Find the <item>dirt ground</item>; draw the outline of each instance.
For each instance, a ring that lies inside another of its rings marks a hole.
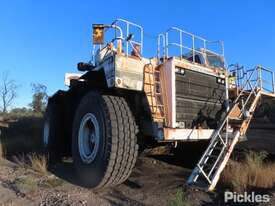
[[[158,160],[152,157],[141,156],[138,160],[135,168],[130,178],[123,184],[116,187],[100,191],[93,191],[89,189],[78,186],[78,182],[74,179],[74,172],[71,161],[60,164],[51,169],[51,175],[58,183],[48,186],[43,183],[43,177],[36,177],[31,171],[20,169],[18,165],[10,161],[2,161],[0,173],[0,205],[18,205],[22,206],[33,205],[116,205],[167,205],[170,198],[173,197],[178,189],[184,186],[185,181],[191,171],[190,169],[167,163],[168,162]],[[36,179],[43,184],[37,185],[28,179]],[[58,182],[58,178],[62,181]]]
[[[0,160],[0,206],[30,206],[34,205],[47,206],[58,205],[62,206],[111,205],[149,205],[156,206],[169,205],[178,190],[183,188],[188,200],[192,202],[192,205],[224,205],[223,198],[218,192],[209,193],[189,188],[185,186],[186,180],[190,174],[194,165],[185,164],[186,161],[181,161],[181,159],[190,159],[194,160],[191,153],[181,157],[169,154],[160,155],[156,152],[148,151],[141,154],[138,160],[135,168],[129,179],[125,183],[114,188],[111,188],[100,191],[93,191],[90,189],[81,187],[76,180],[71,160],[67,160],[62,163],[52,167],[50,173],[44,176],[39,175],[27,168],[22,167],[13,161],[5,160]],[[249,131],[247,136],[249,141],[242,142],[238,145],[238,149],[247,148],[257,150],[265,150],[275,155],[275,129],[254,129]],[[270,192],[272,199],[268,205],[275,205],[275,190]]]

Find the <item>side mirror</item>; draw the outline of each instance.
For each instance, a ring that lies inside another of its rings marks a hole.
[[[105,26],[102,24],[93,24],[93,44],[104,44],[104,30]]]
[[[95,67],[95,66],[89,63],[79,62],[77,65],[77,67],[78,71],[82,71],[82,72],[86,71],[90,71],[94,69]]]

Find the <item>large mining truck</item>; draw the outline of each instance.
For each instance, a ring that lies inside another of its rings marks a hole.
[[[257,105],[261,96],[274,97],[274,74],[265,68],[258,66],[251,70],[244,71],[238,66],[232,67],[230,71],[225,64],[223,43],[219,41],[210,41],[173,26],[157,36],[156,56],[152,58],[146,57],[151,51],[145,51],[143,27],[134,23],[122,19],[118,19],[110,24],[93,24],[93,53],[91,61],[78,63],[78,69],[81,73],[66,73],[65,78],[65,84],[70,88],[66,91],[57,91],[49,100],[45,116],[43,143],[44,147],[52,161],[60,160],[65,155],[72,155],[75,168],[83,185],[97,189],[117,185],[123,182],[129,177],[137,159],[139,149],[139,145],[145,145],[152,141],[163,144],[175,144],[185,142],[198,142],[202,140],[209,141],[209,145],[188,180],[188,184],[195,185],[211,190],[215,187],[221,172],[225,166],[235,145],[245,134]],[[262,73],[267,71],[272,75],[272,87],[270,93],[264,90]]]

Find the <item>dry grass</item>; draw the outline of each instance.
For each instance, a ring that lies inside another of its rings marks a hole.
[[[19,155],[21,156],[17,155],[19,156],[14,156],[12,157],[13,161],[17,164],[19,168],[26,169],[28,166],[26,159],[26,156],[24,155]]]
[[[41,180],[39,186],[45,188],[54,188],[65,184],[64,180],[58,178],[54,176],[49,176],[46,178],[42,181]]]
[[[2,144],[0,142],[0,160],[3,160],[5,157],[5,152]]]
[[[34,172],[39,175],[43,176],[48,175],[48,169],[47,171],[48,166],[48,162],[46,156],[33,153],[33,154],[25,156],[24,155],[20,156],[14,156],[13,158],[20,168],[28,169]]]
[[[46,157],[42,155],[33,154],[28,156],[30,163],[31,169],[37,172],[42,175],[47,175],[48,173],[48,169],[47,171],[48,165],[47,159]]]
[[[25,177],[17,178],[14,182],[14,183],[19,190],[25,193],[27,192],[31,192],[32,193],[38,190],[38,183],[37,179],[31,176],[23,176]]]
[[[267,155],[266,153],[262,153],[248,152],[245,157],[243,161],[239,162],[235,161],[231,161],[225,169],[222,175],[221,180],[223,186],[237,192],[241,192],[248,191],[255,189],[267,189],[272,188],[275,182],[275,163],[269,162],[265,162]]]
[[[15,184],[18,188],[24,192],[33,192],[38,190],[38,188],[54,188],[60,186],[64,184],[64,181],[50,174],[47,169],[48,164],[47,163],[47,158],[44,156],[33,153],[33,154],[28,155],[14,156],[13,158],[14,160],[18,166],[18,170],[16,171],[22,170],[22,171],[18,173],[22,174],[15,180]]]
[[[169,147],[165,146],[159,146],[154,148],[153,148],[149,150],[146,154],[147,155],[166,155],[170,154],[170,150],[171,150]]]
[[[42,189],[51,189],[55,188],[64,184],[64,181],[54,176],[50,176],[40,177],[29,174],[25,174],[16,178],[13,183],[19,191],[26,194],[27,193],[33,193],[38,191]]]

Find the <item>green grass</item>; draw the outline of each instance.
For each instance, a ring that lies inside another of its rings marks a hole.
[[[48,178],[41,182],[39,185],[40,186],[44,188],[53,188],[64,185],[65,182],[63,182],[65,181],[56,177],[48,177]]]
[[[171,198],[168,203],[168,206],[191,206],[191,204],[189,200],[187,199],[185,194],[183,190],[179,189],[178,189],[174,197]]]
[[[26,176],[24,177],[23,177],[16,179],[14,183],[15,183],[16,186],[20,191],[29,192],[27,193],[32,192],[30,193],[37,191],[38,189],[38,183],[37,179],[32,177],[33,176]]]

